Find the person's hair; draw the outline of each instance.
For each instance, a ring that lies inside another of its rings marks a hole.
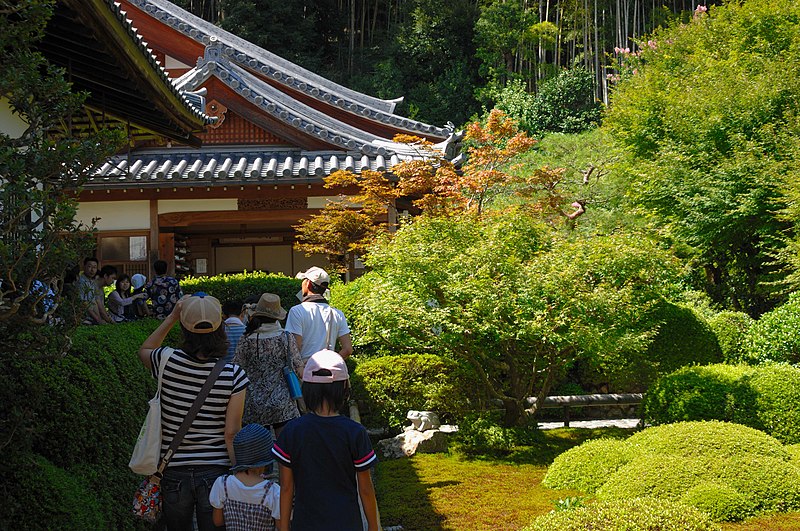
[[[302,382],[302,389],[303,399],[307,407],[311,411],[316,411],[323,408],[326,402],[333,411],[340,411],[349,398],[350,392],[349,380],[343,380],[330,383],[320,383]],[[332,373],[327,369],[320,369],[314,372],[315,375],[329,375]]]
[[[116,267],[112,265],[106,265],[101,268],[101,269],[99,273],[100,276],[106,276],[117,275],[118,271]]]
[[[95,257],[91,256],[93,257],[86,257],[83,262],[84,266],[89,262],[92,261],[98,264],[99,264],[99,260]]]
[[[244,334],[249,335],[256,331],[262,324],[270,323],[274,323],[278,321],[278,319],[261,316],[250,316],[247,322]]]
[[[167,261],[162,260],[158,260],[153,263],[153,269],[157,275],[162,275],[166,274],[168,267]]]
[[[230,315],[237,315],[241,314],[242,310],[243,303],[238,300],[231,300],[225,301],[222,305],[222,313],[227,316]]]
[[[314,294],[323,295],[328,288],[328,283],[324,283],[319,285],[309,280],[309,291]]]
[[[218,359],[227,355],[228,341],[224,326],[220,325],[216,330],[210,333],[202,334],[195,333],[188,330],[181,324],[181,328],[183,335],[183,342],[181,348],[185,353],[192,355],[200,359]]]
[[[126,280],[130,281],[129,275],[125,274],[121,274],[116,280],[115,286],[115,290],[121,294],[127,296],[129,296],[131,292],[131,287],[130,283],[127,291],[121,291],[121,283]]]

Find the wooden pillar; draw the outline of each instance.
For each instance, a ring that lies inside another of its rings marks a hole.
[[[148,278],[153,278],[155,274],[152,268],[152,263],[156,260],[160,258],[159,252],[160,242],[160,236],[158,212],[158,199],[150,199],[149,214],[150,220],[149,224],[150,228],[150,244],[148,266]]]

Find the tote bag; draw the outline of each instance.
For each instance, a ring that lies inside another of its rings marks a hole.
[[[161,441],[162,437],[161,424],[161,409],[160,394],[162,386],[162,379],[166,364],[174,350],[170,348],[165,348],[162,353],[158,374],[158,386],[156,394],[149,402],[149,410],[141,429],[129,464],[130,469],[135,473],[145,475],[151,475],[156,472],[161,458]]]

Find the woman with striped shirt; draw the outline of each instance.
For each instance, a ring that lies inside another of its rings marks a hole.
[[[213,509],[209,502],[209,492],[217,477],[225,473],[234,464],[233,443],[234,435],[241,429],[246,390],[249,382],[244,372],[238,365],[228,362],[214,383],[209,394],[165,470],[161,484],[163,517],[169,531],[191,531],[194,514],[200,531],[220,529],[213,524]],[[162,356],[169,356],[163,371],[161,398],[162,418],[162,455],[170,445],[171,441],[218,360],[227,354],[227,342],[219,300],[202,293],[197,293],[181,299],[157,329],[145,340],[139,351],[140,360],[156,379]],[[171,328],[179,321],[183,334],[183,344],[179,350],[161,346]]]

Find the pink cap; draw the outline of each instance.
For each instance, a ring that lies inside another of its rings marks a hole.
[[[337,353],[331,350],[321,350],[312,355],[308,360],[303,371],[303,381],[311,383],[332,383],[338,381],[344,381],[349,379],[349,375],[347,367],[343,358]],[[318,374],[322,372],[325,374]]]

